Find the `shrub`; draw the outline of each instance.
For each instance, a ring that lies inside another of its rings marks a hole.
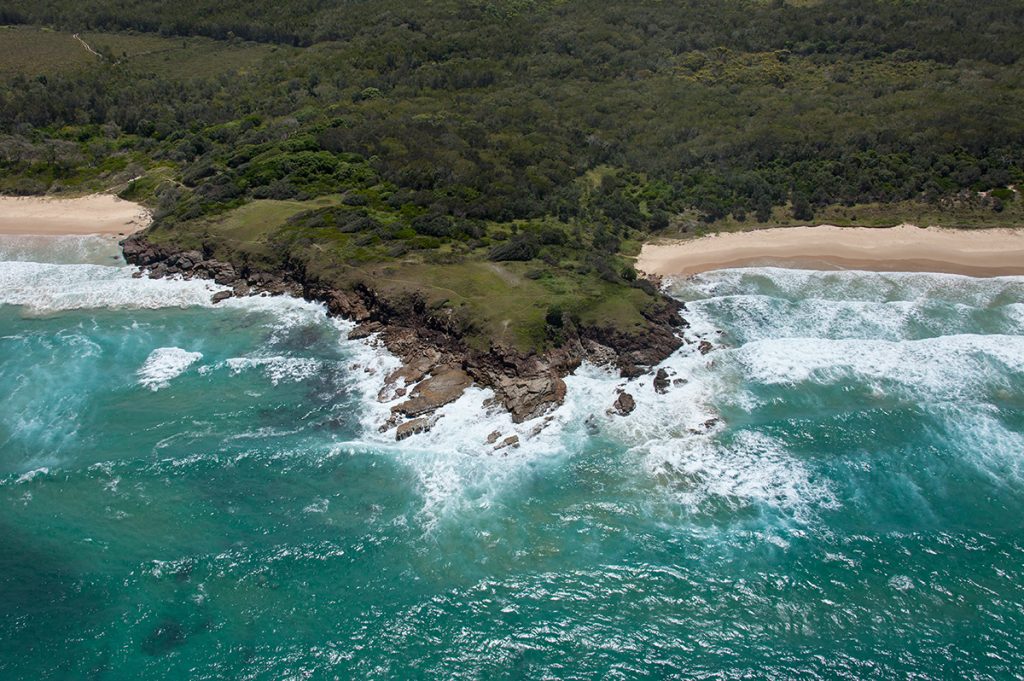
[[[438,237],[424,236],[416,236],[407,242],[413,249],[434,249],[438,248],[442,245],[442,241]]]
[[[560,306],[556,305],[550,305],[545,316],[545,321],[548,326],[559,330],[564,324],[563,312]]]
[[[488,258],[493,261],[527,261],[531,260],[537,256],[539,252],[539,247],[529,235],[521,234],[505,242],[494,247],[489,253]]]

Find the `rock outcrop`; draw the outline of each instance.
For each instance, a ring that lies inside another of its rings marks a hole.
[[[396,429],[395,440],[401,441],[411,436],[429,431],[431,426],[431,420],[427,417],[419,417],[400,424]]]
[[[666,297],[643,313],[650,323],[646,334],[626,333],[609,326],[580,326],[557,347],[539,354],[525,354],[499,343],[484,351],[468,348],[451,310],[429,308],[417,293],[388,297],[362,283],[344,291],[321,283],[298,266],[279,272],[255,271],[248,264],[223,262],[199,250],[179,251],[147,241],[144,233],[133,234],[122,242],[125,259],[150,277],[176,276],[205,278],[232,289],[214,294],[218,302],[231,296],[289,294],[324,303],[329,314],[353,320],[358,324],[349,338],[365,338],[376,335],[389,351],[401,358],[404,366],[387,377],[378,398],[384,402],[408,396],[394,408],[392,417],[381,430],[396,428],[396,438],[406,438],[430,428],[430,414],[457,399],[472,382],[493,389],[497,400],[517,423],[539,416],[563,401],[567,387],[562,379],[586,360],[602,365],[615,364],[625,378],[638,376],[670,355],[682,344],[677,330],[686,325],[680,314],[684,305]],[[616,403],[619,413],[629,413],[635,406],[630,395],[623,394]],[[659,392],[666,386],[660,371],[654,382]]]
[[[622,416],[628,415],[634,411],[636,407],[635,399],[629,392],[621,392],[613,406],[614,412]]]
[[[392,412],[411,418],[434,412],[441,407],[454,401],[460,397],[466,388],[472,384],[472,378],[458,367],[447,366],[439,368],[428,378],[417,384],[413,390],[408,400],[392,407]]]
[[[653,381],[653,386],[656,392],[660,394],[665,394],[668,390],[670,383],[668,372],[663,368],[659,368]]]

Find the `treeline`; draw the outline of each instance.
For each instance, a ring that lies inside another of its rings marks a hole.
[[[378,186],[380,200],[409,221],[423,214],[447,216],[462,223],[553,217],[616,229],[657,229],[672,215],[694,209],[709,223],[729,215],[767,220],[774,206],[788,205],[798,219],[810,219],[821,205],[909,200],[936,201],[964,189],[987,190],[1024,181],[1024,6],[1018,2],[826,2],[802,7],[779,2],[716,1],[609,3],[590,0],[562,3],[397,3],[389,0],[189,3],[9,1],[0,20],[44,22],[64,27],[206,35],[316,46],[272,53],[258,68],[211,78],[195,71],[158,74],[130,60],[73,73],[13,78],[0,90],[0,190],[32,192],[133,166],[174,168],[177,184],[161,194],[162,216],[188,220],[256,198],[305,198]]]
[[[473,56],[487,56],[494,47],[575,55],[594,64],[613,62],[634,50],[654,54],[667,50],[674,54],[723,46],[736,51],[792,50],[798,54],[839,53],[872,56],[900,52],[912,58],[954,62],[962,57],[1009,65],[1020,59],[1024,6],[1014,0],[992,0],[982,3],[959,0],[928,1],[841,0],[813,3],[791,3],[784,0],[690,0],[668,3],[652,0],[633,3],[538,0],[452,0],[436,3],[410,3],[398,0],[197,0],[169,3],[158,0],[81,0],[8,0],[0,11],[0,23],[46,24],[69,30],[117,31],[132,30],[178,36],[201,35],[223,40],[235,36],[247,40],[309,46],[319,42],[349,40],[378,31],[383,26],[402,26],[434,37],[500,23],[516,39],[507,45],[481,45],[486,51]],[[453,36],[448,47],[456,48],[460,40]]]

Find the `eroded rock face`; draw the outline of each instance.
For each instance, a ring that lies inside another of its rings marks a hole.
[[[458,399],[462,394],[472,383],[472,379],[461,368],[448,366],[435,371],[430,377],[422,381],[413,389],[410,399],[398,405],[392,407],[392,411],[408,417],[415,417],[436,411],[437,409]]]

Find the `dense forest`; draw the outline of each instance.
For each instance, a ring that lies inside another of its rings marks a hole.
[[[944,206],[970,203],[995,215],[1020,199],[1013,188],[1024,177],[1024,4],[1016,0],[986,2],[894,0],[693,0],[614,3],[597,0],[443,0],[426,4],[384,0],[193,0],[174,4],[149,0],[6,0],[0,9],[0,55],[10,65],[0,71],[0,190],[9,194],[116,188],[157,208],[158,227],[197,224],[256,201],[301,201],[334,196],[337,201],[281,220],[291,238],[323,238],[325,228],[346,236],[336,241],[345,262],[383,261],[418,251],[450,259],[478,256],[599,275],[604,281],[628,285],[635,276],[621,256],[637,241],[682,219],[709,226],[723,220],[767,223],[781,215],[807,221],[829,207],[905,202]]]

